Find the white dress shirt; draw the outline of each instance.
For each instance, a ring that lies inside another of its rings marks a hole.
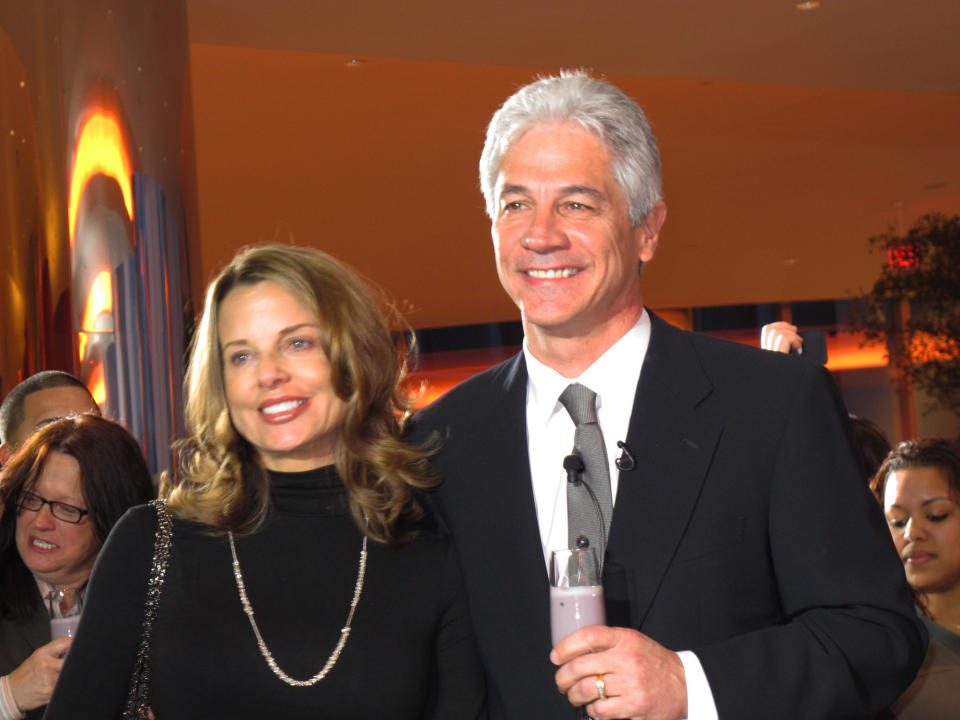
[[[559,402],[559,396],[570,383],[579,382],[597,394],[597,413],[610,468],[611,492],[615,504],[619,482],[619,471],[615,464],[622,452],[616,443],[626,439],[642,365],[648,348],[651,330],[650,319],[645,309],[634,326],[577,378],[566,378],[534,358],[524,340],[523,349],[528,375],[526,410],[528,446],[532,483],[545,564],[549,563],[550,551],[568,547],[566,482],[563,460],[573,450],[575,426],[567,411]],[[685,670],[689,720],[716,720],[717,714],[711,691],[701,665],[694,652],[685,651],[678,653]]]

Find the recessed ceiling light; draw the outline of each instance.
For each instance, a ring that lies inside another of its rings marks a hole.
[[[796,9],[803,11],[808,11],[816,9],[820,7],[821,3],[817,0],[804,0],[796,3]]]

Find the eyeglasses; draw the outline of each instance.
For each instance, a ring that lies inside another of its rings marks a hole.
[[[70,504],[57,501],[50,501],[30,491],[24,491],[18,501],[18,507],[22,510],[37,512],[41,511],[44,504],[50,505],[52,516],[62,521],[73,524],[78,524],[89,511]]]

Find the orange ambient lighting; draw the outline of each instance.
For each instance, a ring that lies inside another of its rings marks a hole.
[[[861,369],[875,367],[882,367],[888,364],[887,352],[885,347],[881,345],[870,345],[860,348],[844,348],[828,349],[828,361],[826,367],[831,371]]]
[[[121,128],[114,115],[102,110],[96,110],[83,122],[77,142],[73,169],[71,175],[68,213],[70,246],[74,244],[79,203],[87,184],[94,175],[103,174],[113,179],[119,184],[128,216],[133,217],[132,177],[131,164]]]
[[[944,337],[925,332],[915,332],[911,339],[909,353],[914,363],[920,364],[928,362],[950,362],[960,357],[960,348],[957,341]]]
[[[80,331],[78,335],[79,343],[79,356],[81,363],[85,357],[87,338],[87,333],[93,332],[104,331],[104,328],[97,328],[96,323],[102,314],[112,314],[112,278],[110,272],[102,269],[97,275],[91,285],[82,319]]]
[[[101,407],[106,399],[106,388],[104,378],[103,364],[100,362],[93,368],[87,381],[87,385],[95,401]]]

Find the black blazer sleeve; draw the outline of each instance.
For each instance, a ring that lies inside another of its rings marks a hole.
[[[903,572],[878,506],[861,481],[849,449],[846,424],[825,371],[811,365],[805,368],[783,409],[784,423],[766,436],[758,435],[758,442],[770,444],[769,450],[751,450],[770,459],[766,529],[766,559],[754,547],[742,552],[739,561],[754,564],[755,591],[744,585],[742,596],[728,595],[741,608],[758,609],[757,600],[766,588],[779,607],[769,626],[750,629],[749,613],[729,606],[728,612],[740,615],[745,626],[729,637],[693,648],[703,665],[721,717],[744,718],[782,714],[796,718],[865,717],[886,707],[909,683],[923,656],[926,637],[915,616]],[[729,575],[727,582],[751,575]],[[760,538],[750,540],[762,549]]]

